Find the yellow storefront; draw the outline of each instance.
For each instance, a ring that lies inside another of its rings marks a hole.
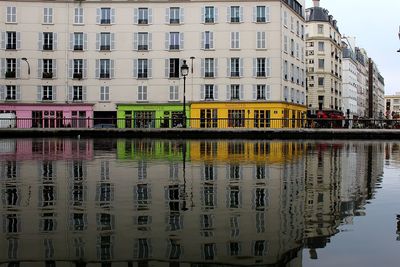
[[[191,105],[191,120],[190,122],[191,128],[300,128],[304,125],[306,116],[306,106],[291,103],[273,102],[264,103],[256,102],[239,102],[235,103],[229,102],[193,102]]]

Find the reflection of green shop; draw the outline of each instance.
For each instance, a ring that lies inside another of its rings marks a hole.
[[[141,104],[143,105],[135,104],[118,104],[117,108],[118,128],[163,128],[180,127],[182,123],[183,106],[174,104]],[[187,105],[186,110],[186,117],[189,117],[189,108]]]

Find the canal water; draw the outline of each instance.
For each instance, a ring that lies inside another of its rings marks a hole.
[[[192,140],[78,139],[0,139],[0,187],[1,193],[0,266],[189,266],[193,267],[224,266],[398,266],[400,257],[400,144],[395,142],[321,141],[258,141]]]

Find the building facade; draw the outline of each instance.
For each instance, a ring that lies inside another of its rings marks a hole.
[[[343,90],[342,94],[343,98],[343,110],[350,119],[358,117],[358,89],[360,85],[358,81],[358,72],[356,54],[354,50],[354,42],[347,41],[349,43],[342,42],[343,50],[343,65],[342,69],[343,73]]]
[[[341,37],[337,24],[332,15],[329,15],[328,11],[319,6],[319,0],[315,0],[313,7],[306,10],[306,44],[307,78],[307,106],[309,115],[313,115],[320,111],[339,114],[342,113],[342,60]]]
[[[368,62],[369,70],[368,74],[369,76],[368,107],[368,112],[369,118],[378,119],[382,119],[385,114],[384,88],[384,78],[380,73],[378,68],[375,62],[370,58]]]
[[[88,119],[84,127],[91,127],[90,121],[94,118],[100,123],[104,119],[122,119],[117,125],[136,127],[174,127],[183,116],[183,98],[186,97],[186,117],[199,121],[226,119],[240,122],[234,127],[244,127],[243,121],[249,119],[254,120],[248,127],[268,127],[270,118],[301,118],[305,111],[304,1],[270,0],[265,2],[245,1],[230,3],[222,1],[204,2],[191,1],[169,3],[118,1],[1,1],[0,8],[5,15],[1,19],[1,77],[5,79],[0,88],[0,111],[16,113],[17,118],[34,118],[40,122],[31,127],[60,127],[71,125],[70,121]],[[190,68],[184,88],[180,69],[185,59]],[[198,127],[216,124],[197,123]],[[146,122],[137,124],[137,119]]]
[[[385,114],[386,118],[392,119],[396,119],[400,118],[400,92],[398,92],[394,95],[386,95],[385,98],[386,107]]]

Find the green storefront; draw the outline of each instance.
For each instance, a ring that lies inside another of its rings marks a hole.
[[[117,108],[118,128],[165,128],[182,127],[183,119],[183,105],[179,104],[117,104]],[[186,104],[186,118],[189,118],[190,114],[190,107]]]

